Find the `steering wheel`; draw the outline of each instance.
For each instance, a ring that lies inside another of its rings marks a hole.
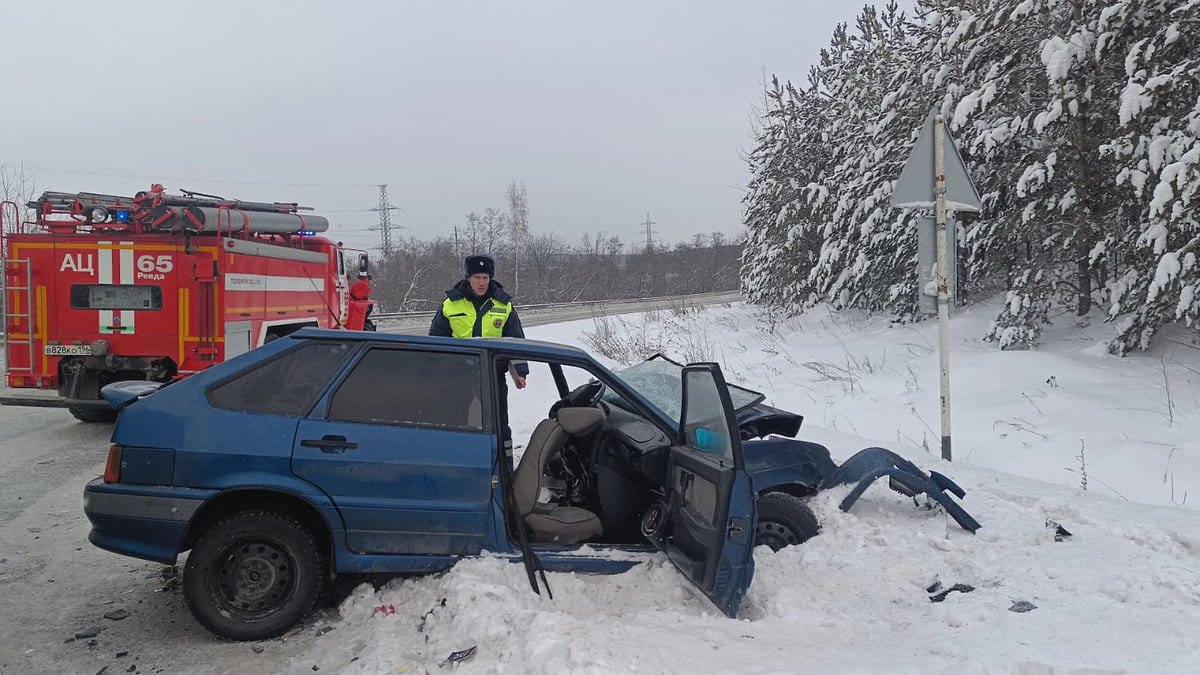
[[[594,407],[601,403],[601,399],[606,390],[606,384],[597,380],[592,380],[571,390],[567,395],[553,405],[550,411],[551,416],[555,415],[562,407]]]

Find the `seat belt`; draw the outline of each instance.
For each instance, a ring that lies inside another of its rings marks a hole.
[[[535,552],[530,547],[524,523],[519,512],[513,487],[513,451],[511,439],[503,439],[503,455],[501,459],[502,488],[506,505],[506,511],[514,521],[523,562],[533,591],[540,596],[541,592],[537,581],[540,575],[541,584],[545,586],[548,597],[552,600],[553,595],[545,575],[545,570]]]

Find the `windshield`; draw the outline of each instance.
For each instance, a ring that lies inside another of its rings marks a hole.
[[[680,420],[682,404],[682,365],[674,362],[661,355],[655,355],[649,359],[614,372],[620,379],[677,422]],[[757,392],[730,384],[728,388],[732,404],[736,412],[763,401],[764,396]],[[603,396],[604,400],[621,407],[629,407],[617,394],[610,389]]]

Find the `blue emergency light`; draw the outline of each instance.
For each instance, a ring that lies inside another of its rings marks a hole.
[[[113,214],[114,221],[118,223],[127,223],[130,218],[130,212],[122,210],[115,210]]]

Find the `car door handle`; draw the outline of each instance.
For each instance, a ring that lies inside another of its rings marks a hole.
[[[323,453],[341,453],[348,449],[356,449],[358,446],[357,442],[347,441],[345,437],[338,435],[326,435],[319,439],[304,439],[300,441],[300,444],[305,447],[319,448]]]

